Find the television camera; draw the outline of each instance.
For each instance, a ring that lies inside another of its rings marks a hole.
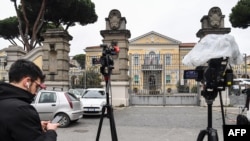
[[[230,65],[228,63],[228,59],[227,57],[225,58],[219,58],[211,59],[206,63],[209,65],[205,66],[198,66],[193,70],[184,70],[184,79],[194,79],[198,82],[201,82],[204,86],[205,89],[218,90],[225,90],[225,86],[226,87],[232,86],[233,82],[233,70],[232,70]],[[230,67],[231,68],[228,68],[228,64]]]
[[[110,46],[109,46],[106,44],[101,44],[100,46],[102,49],[102,56],[99,58],[94,58],[92,59],[92,63],[93,65],[100,64],[101,64],[100,71],[104,76],[110,75],[112,69],[114,69],[113,64],[114,66],[113,56],[118,55],[120,50],[119,47],[118,47],[116,42],[112,42]]]

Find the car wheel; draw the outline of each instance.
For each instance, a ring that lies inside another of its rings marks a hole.
[[[69,116],[67,114],[61,113],[57,115],[63,116],[62,117],[62,118],[59,123],[59,127],[64,128],[68,126],[69,126],[70,122],[71,122]]]

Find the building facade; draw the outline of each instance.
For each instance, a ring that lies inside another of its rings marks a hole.
[[[152,31],[145,34],[130,40],[129,43],[129,49],[128,54],[129,58],[129,73],[128,73],[130,80],[130,89],[133,93],[144,94],[149,94],[160,95],[164,93],[176,93],[181,91],[178,88],[187,84],[192,81],[192,86],[196,85],[192,80],[183,80],[183,70],[188,69],[194,69],[189,67],[182,64],[182,58],[194,47],[195,43],[183,43],[177,40],[161,34],[154,31]],[[100,65],[93,64],[93,59],[100,57],[102,52],[102,48],[98,46],[94,46],[85,48],[86,56],[86,69],[94,67],[98,68]],[[190,87],[186,92],[191,92],[191,87]]]
[[[145,34],[130,40],[129,46],[130,66],[129,72],[131,80],[131,88],[133,92],[145,95],[150,94],[159,95],[169,93],[186,92],[190,92],[190,89],[183,90],[181,87],[187,84],[187,81],[194,81],[192,80],[183,81],[183,70],[189,68],[189,67],[182,65],[182,59],[193,47],[196,43],[185,43],[153,31],[152,31]],[[192,82],[192,87],[196,84]]]
[[[184,70],[193,69],[195,67],[187,66],[182,64],[182,60],[187,53],[194,47],[196,43],[192,42],[188,43],[183,43],[177,40],[161,34],[154,31],[151,31],[135,38],[129,41],[129,49],[128,53],[129,59],[129,73],[128,73],[130,80],[130,89],[132,93],[143,94],[143,95],[152,94],[156,95],[174,93],[190,93],[195,92],[196,84],[195,80],[187,80],[183,79],[183,74]],[[99,46],[93,46],[85,48],[86,56],[86,69],[93,68],[99,69],[100,65],[98,64],[93,64],[93,59],[100,58],[103,49]],[[249,63],[249,58],[246,54],[244,63],[233,67],[234,73],[234,78],[239,78],[244,77],[245,73],[248,77]]]

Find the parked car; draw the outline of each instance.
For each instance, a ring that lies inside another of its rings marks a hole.
[[[82,105],[83,111],[83,115],[100,115],[102,111],[102,107],[106,104],[106,94],[104,89],[100,88],[88,88],[80,99]]]
[[[235,78],[234,81],[235,84],[241,85],[248,84],[249,86],[250,82],[250,79],[246,78]]]
[[[242,94],[242,91],[247,88],[249,88],[250,84],[250,79],[246,78],[238,78],[234,79],[232,90],[231,93],[232,91],[232,94],[238,95]]]
[[[86,89],[76,88],[72,89],[69,89],[69,92],[74,94],[77,98],[81,98],[84,93]]]
[[[242,80],[242,84],[250,85],[250,79],[245,79],[247,80]]]
[[[32,105],[35,107],[39,114],[41,120],[51,120],[58,115],[63,116],[62,120],[60,120],[59,125],[60,123],[59,127],[67,127],[71,122],[75,122],[79,120],[82,117],[83,111],[81,107],[81,103],[79,99],[78,99],[72,94],[68,92],[55,91],[41,90],[41,92],[40,90],[32,103]]]

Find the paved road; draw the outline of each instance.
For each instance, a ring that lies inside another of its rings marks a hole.
[[[131,107],[119,108],[115,108],[114,113],[117,135],[119,141],[195,141],[200,131],[207,128],[207,107],[190,106],[186,107]],[[95,141],[98,127],[100,119],[98,116],[88,116],[84,117],[76,123],[67,128],[60,128],[57,130],[58,136],[58,141]],[[222,124],[222,120],[221,116],[220,107],[213,107],[213,128],[218,130],[219,141],[223,141]],[[101,131],[101,135],[99,141],[111,141],[111,136],[109,122],[109,118],[104,118],[104,122]],[[228,107],[225,109],[226,117],[226,124],[235,124],[235,120],[237,115],[239,111],[238,108]],[[203,140],[207,140],[206,138]]]

